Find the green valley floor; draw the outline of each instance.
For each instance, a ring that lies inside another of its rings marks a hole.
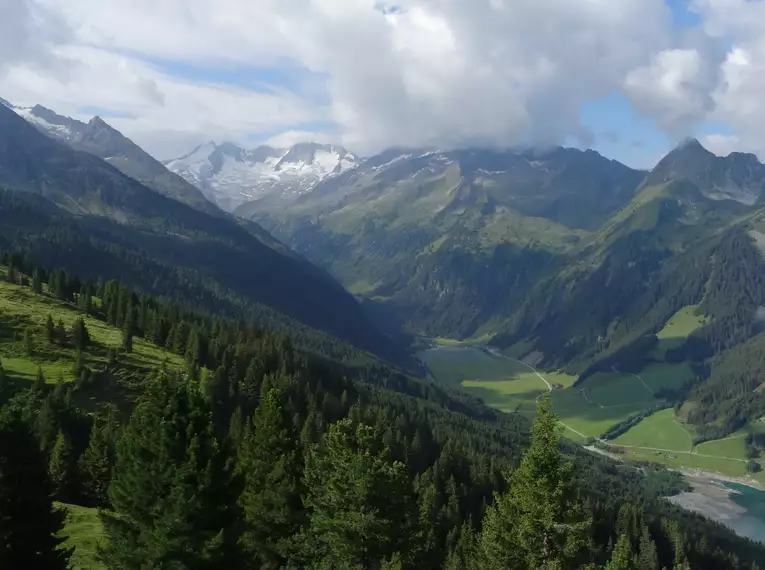
[[[419,354],[435,380],[464,390],[483,399],[487,404],[506,412],[515,412],[531,416],[535,413],[537,399],[549,392],[567,438],[583,444],[599,440],[608,429],[638,413],[646,412],[646,417],[622,434],[608,442],[624,459],[645,460],[661,463],[673,468],[688,468],[737,478],[754,483],[765,483],[763,474],[747,474],[744,439],[748,431],[765,429],[765,424],[753,426],[722,439],[693,446],[693,432],[657,394],[663,389],[677,389],[694,376],[688,363],[669,364],[663,361],[663,354],[706,321],[695,313],[695,307],[686,307],[675,315],[658,335],[659,342],[652,355],[654,359],[636,375],[615,370],[595,374],[574,387],[575,377],[556,371],[543,371],[520,359],[522,350],[511,350],[500,353],[479,344],[435,339],[430,347]]]

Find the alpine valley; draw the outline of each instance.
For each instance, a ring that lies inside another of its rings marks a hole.
[[[635,170],[590,150],[392,149],[366,159],[337,146],[311,143],[247,149],[225,142],[202,144],[180,159],[158,161],[98,116],[84,123],[40,106],[20,107],[0,99],[0,568],[95,569],[208,569],[519,570],[549,568],[580,570],[753,570],[765,559],[765,546],[734,524],[742,508],[728,503],[714,521],[692,510],[699,480],[727,499],[727,491],[709,478],[726,478],[754,486],[765,483],[758,458],[765,446],[763,367],[765,360],[765,168],[753,155],[714,156],[693,139],[680,145],[649,172]],[[701,478],[685,478],[680,468],[701,470]]]
[[[380,323],[429,339],[448,338],[468,352],[469,363],[456,372],[457,346],[422,353],[432,372],[452,366],[451,381],[505,410],[532,409],[534,400],[552,385],[554,403],[574,438],[612,439],[625,431],[637,454],[653,456],[649,448],[667,448],[675,458],[695,451],[698,443],[725,436],[740,436],[736,450],[722,455],[737,458],[727,463],[730,472],[745,476],[746,460],[759,453],[745,435],[759,430],[765,409],[760,370],[765,356],[765,264],[762,251],[765,234],[765,168],[754,155],[737,153],[718,158],[695,140],[685,140],[649,172],[634,170],[591,151],[563,148],[529,151],[457,150],[393,150],[368,159],[358,167],[320,182],[313,190],[298,196],[270,195],[236,208],[236,215],[259,222],[276,237],[335,275]],[[627,431],[654,411],[675,406],[679,440],[667,446]],[[718,468],[721,461],[688,455],[685,465]],[[474,365],[475,349],[484,349],[488,370]],[[532,382],[494,382],[530,375]],[[533,374],[547,372],[544,385]],[[503,364],[500,357],[523,360]]]

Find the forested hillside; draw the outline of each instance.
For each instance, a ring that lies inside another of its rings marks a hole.
[[[619,466],[562,443],[548,400],[542,402],[529,440],[529,424],[521,416],[497,413],[460,394],[404,377],[384,367],[354,368],[294,349],[286,338],[250,323],[228,319],[135,292],[118,282],[94,283],[38,266],[17,255],[5,255],[5,283],[0,287],[2,336],[0,351],[43,368],[50,359],[71,363],[80,373],[51,385],[40,372],[33,382],[17,372],[19,364],[0,368],[0,495],[13,514],[0,522],[2,568],[64,568],[71,552],[52,536],[61,533],[65,515],[48,497],[79,507],[100,507],[103,532],[95,557],[77,563],[114,568],[537,568],[632,568],[633,560],[643,568],[754,568],[765,549],[738,538],[721,526],[671,506],[660,497],[685,488],[679,477],[650,466]],[[162,362],[143,370],[132,362],[154,344]],[[30,308],[28,316],[14,311],[20,301]],[[54,317],[75,322],[58,328]],[[62,544],[83,544],[76,535]]]
[[[546,152],[383,153],[356,169],[323,183],[285,208],[281,202],[265,199],[241,207],[237,213],[257,219],[287,243],[332,272],[363,299],[369,314],[386,323],[420,335],[483,343],[552,373],[556,369],[577,377],[575,390],[589,390],[588,378],[618,371],[628,375],[661,366],[671,378],[656,385],[664,405],[677,405],[680,420],[691,425],[694,442],[731,434],[764,416],[758,373],[765,271],[762,251],[762,190],[765,186],[765,167],[752,155],[715,156],[693,139],[682,143],[646,174],[619,167],[595,154],[562,149]],[[683,310],[703,324],[669,344],[655,337]],[[469,374],[463,380],[480,378]]]
[[[47,137],[3,105],[0,108],[0,238],[40,263],[60,267],[88,277],[116,278],[141,289],[185,299],[191,304],[233,314],[255,311],[272,321],[299,322],[298,328],[313,328],[406,365],[406,355],[370,325],[357,302],[332,277],[293,253],[252,222],[237,222],[232,218],[204,213],[145,187],[95,156],[72,149]]]

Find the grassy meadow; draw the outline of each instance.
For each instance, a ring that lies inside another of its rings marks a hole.
[[[66,547],[74,547],[74,552],[71,559],[72,570],[105,570],[106,566],[97,561],[97,545],[103,534],[103,528],[98,515],[98,510],[93,508],[87,508],[74,505],[60,505],[67,509],[67,519],[63,534],[67,539],[65,543]]]
[[[506,412],[517,412],[533,417],[536,399],[549,391],[548,384],[554,387],[551,393],[554,408],[565,428],[565,436],[582,443],[588,438],[598,438],[611,427],[662,402],[661,390],[677,390],[695,377],[688,363],[670,363],[663,361],[666,351],[680,345],[688,335],[706,323],[707,317],[696,314],[697,306],[687,306],[676,313],[657,335],[659,342],[643,369],[634,375],[616,370],[596,373],[574,388],[575,377],[552,371],[535,370],[517,359],[528,353],[534,347],[532,342],[522,342],[498,354],[458,341],[437,339],[435,346],[421,352],[420,357],[425,362],[436,380],[464,390],[482,399],[489,405]],[[693,432],[670,407],[651,414],[612,442],[625,448],[625,457],[663,463],[671,467],[685,467],[712,471],[732,476],[744,476],[746,472],[745,435],[750,429],[765,430],[765,423],[749,427],[727,438],[693,446]]]

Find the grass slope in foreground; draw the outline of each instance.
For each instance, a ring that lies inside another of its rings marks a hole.
[[[65,544],[68,547],[74,547],[74,552],[71,559],[72,570],[106,570],[105,566],[97,560],[97,551],[98,543],[103,535],[103,527],[98,515],[98,509],[71,505],[61,504],[68,512],[63,535],[67,537]]]
[[[88,366],[106,366],[109,361],[109,350],[117,351],[122,346],[122,331],[79,311],[72,305],[47,295],[37,295],[28,288],[5,282],[5,269],[0,269],[0,355],[4,368],[11,378],[23,381],[33,381],[41,367],[47,383],[55,383],[60,379],[67,383],[76,379],[72,366],[76,352],[73,346],[49,341],[46,337],[46,323],[49,315],[56,324],[62,322],[68,334],[77,319],[83,318],[92,342],[83,353]],[[159,348],[143,338],[134,337],[132,353],[120,355],[119,362],[120,367],[128,370],[145,371],[165,365],[181,369],[185,364],[182,358]],[[32,352],[28,351],[24,338],[28,331],[32,340]]]

